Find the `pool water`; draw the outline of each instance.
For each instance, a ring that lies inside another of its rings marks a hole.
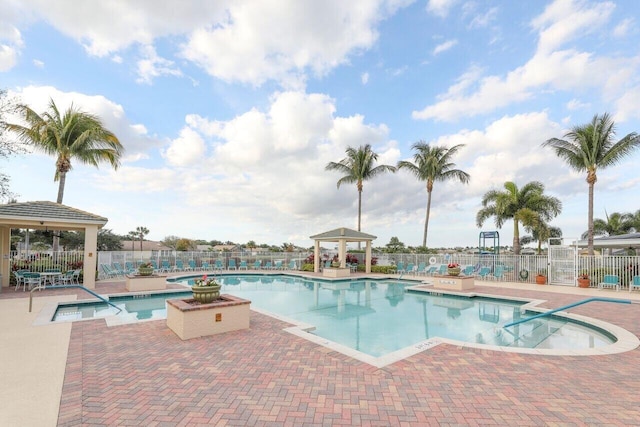
[[[521,313],[523,302],[477,297],[472,298],[406,291],[413,283],[394,280],[377,281],[373,280],[329,281],[310,280],[291,276],[235,275],[220,277],[221,291],[251,301],[251,307],[314,326],[313,334],[372,356],[377,357],[438,337],[465,342],[520,348],[551,349],[585,349],[609,345],[615,342],[615,338],[603,331],[560,317],[551,316],[533,320],[505,329],[503,325],[515,320],[528,317],[536,313]],[[128,296],[110,298],[111,302],[124,310],[126,316],[134,316],[138,319],[166,319],[166,299],[188,297],[191,292],[182,292],[159,295],[138,297]],[[103,303],[78,303],[70,305],[60,305],[53,320],[75,320],[115,315],[117,310]],[[183,278],[182,283],[193,284],[193,278]]]

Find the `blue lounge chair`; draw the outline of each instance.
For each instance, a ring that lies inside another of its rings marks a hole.
[[[227,269],[229,270],[234,269],[232,270],[237,270],[237,267],[235,259],[230,259],[228,265]]]
[[[472,265],[468,265],[464,267],[462,271],[461,270],[462,275],[469,276],[473,275],[474,271],[474,266]]]
[[[199,266],[198,268],[195,261],[195,260],[192,259],[188,261],[189,269],[193,271],[200,270]]]
[[[238,268],[238,270],[248,270],[247,261],[245,260],[241,260],[240,264]]]
[[[151,260],[150,262],[152,267],[154,271],[154,273],[159,270],[157,263],[155,260]]]
[[[447,264],[441,264],[438,269],[437,274],[442,275],[446,275],[447,273],[448,268]]]
[[[282,270],[283,268],[283,262],[281,261],[276,261],[274,266],[273,269],[276,270]]]
[[[616,291],[619,291],[620,285],[620,281],[618,276],[616,275],[605,275],[603,279],[603,281],[598,284],[598,289],[602,289],[606,287],[615,287]]]
[[[426,263],[424,262],[420,262],[415,272],[417,275],[424,274],[426,275]]]
[[[491,271],[491,268],[489,267],[481,267],[477,275],[479,279],[486,279],[487,275],[489,275]]]
[[[184,265],[182,260],[176,260],[174,270],[177,271],[184,271],[185,269]]]
[[[297,266],[295,261],[293,259],[289,264],[287,268],[287,270],[297,270]]]
[[[257,270],[260,269],[261,269],[261,262],[260,260],[256,260],[253,265],[253,269]]]
[[[406,271],[404,267],[404,263],[401,261],[397,263],[397,267],[396,271],[398,274],[405,273],[406,273]]]
[[[272,263],[271,261],[267,261],[265,264],[264,268],[267,270],[272,270],[273,268]]]
[[[171,267],[168,260],[162,260],[161,263],[160,271],[163,272],[167,272],[171,271]]]
[[[492,275],[496,280],[503,280],[504,274],[504,267],[499,265],[497,266],[496,266]]]
[[[415,274],[415,268],[414,263],[408,263],[407,267],[406,268],[406,273],[409,274]]]
[[[126,273],[129,274],[134,274],[137,269],[132,262],[128,261],[130,262],[125,262],[125,266],[124,268]]]
[[[210,267],[209,262],[205,261],[202,261],[201,264],[201,270],[205,271],[210,269]]]
[[[221,260],[217,260],[215,261],[214,270],[222,270],[224,269],[224,265],[222,261]]]
[[[125,276],[126,273],[119,262],[115,262],[111,265],[113,266],[112,270],[116,273],[116,276]]]
[[[629,292],[634,291],[632,290],[636,289],[640,290],[640,275],[634,275],[632,279],[629,284]]]

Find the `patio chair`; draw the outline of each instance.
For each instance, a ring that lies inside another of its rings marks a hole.
[[[191,259],[188,262],[189,268],[190,270],[195,271],[201,270],[201,268],[197,267],[195,260]]]
[[[32,272],[28,272],[23,274],[24,281],[25,285],[31,290],[36,289],[40,290],[45,289],[45,284],[41,277],[40,273]]]
[[[608,287],[615,287],[616,291],[619,291],[620,287],[620,281],[618,275],[605,275],[603,279],[603,281],[598,284],[598,289],[602,289]]]
[[[68,270],[58,278],[61,285],[70,285],[74,283],[74,270]]]
[[[629,283],[629,292],[634,291],[632,290],[636,289],[640,290],[640,275],[635,275]]]
[[[474,271],[474,266],[472,265],[466,265],[461,272],[462,275],[469,276],[473,275]]]
[[[446,275],[448,271],[448,265],[446,264],[441,264],[438,269],[437,274],[442,275]]]
[[[241,260],[240,264],[238,268],[238,270],[248,270],[247,261],[245,260]]]
[[[481,267],[477,274],[477,277],[481,279],[486,279],[487,277],[491,272],[491,268],[489,267]]]
[[[331,264],[332,264],[331,260],[326,260],[328,261],[325,261],[323,265],[321,270],[322,270],[326,269],[331,268]]]
[[[111,266],[107,264],[100,264],[100,267],[105,277],[106,278],[110,278],[117,277],[117,273],[116,272],[112,270]]]
[[[201,270],[205,271],[210,269],[210,267],[209,262],[205,261],[202,261],[201,264]]]
[[[132,262],[128,261],[130,262],[125,262],[125,272],[128,274],[134,274],[137,269]]]
[[[261,262],[260,260],[256,260],[253,265],[253,269],[256,270],[261,269]]]
[[[276,261],[274,266],[273,269],[276,270],[282,270],[283,268],[283,262],[281,261]]]
[[[500,281],[503,280],[504,276],[504,267],[499,265],[495,267],[494,271],[491,275],[495,279]]]
[[[428,276],[432,276],[437,273],[438,268],[439,267],[435,265],[431,265],[425,270],[424,274]]]
[[[215,261],[214,270],[222,270],[224,269],[224,265],[222,261],[221,260],[217,260]]]
[[[267,261],[265,264],[264,269],[268,270],[272,270],[273,268],[272,262],[271,261]]]
[[[151,260],[150,263],[154,271],[155,272],[159,270],[157,263],[155,260]]]
[[[27,290],[26,289],[26,285],[24,279],[24,273],[26,273],[31,272],[27,269],[21,269],[13,272],[16,280],[16,285],[15,290],[18,290],[20,286],[23,286],[23,291]]]
[[[287,267],[287,270],[296,270],[298,269],[295,261],[293,260],[292,260]]]
[[[112,272],[113,270],[116,274],[116,277],[125,275],[125,272],[119,262],[114,262],[112,265]]]
[[[420,262],[415,272],[418,275],[425,274],[426,276],[426,263],[424,262]]]
[[[178,260],[178,258],[175,262],[174,271],[184,271],[185,269],[184,265],[182,260]]]
[[[404,263],[401,261],[397,263],[397,267],[396,272],[399,274],[406,273],[406,269],[404,267]]]
[[[415,274],[415,268],[414,263],[408,263],[407,267],[406,268],[406,273],[409,274]]]
[[[160,270],[162,272],[167,272],[171,271],[172,268],[171,267],[168,260],[162,260]]]
[[[229,259],[229,261],[227,269],[229,270],[234,269],[232,270],[237,270],[237,267],[235,259]]]

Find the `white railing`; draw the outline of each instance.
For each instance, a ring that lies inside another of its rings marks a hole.
[[[57,252],[47,251],[40,252],[31,250],[28,254],[23,251],[19,252],[13,250],[10,254],[11,263],[10,268],[12,271],[20,269],[27,269],[34,272],[43,272],[50,269],[58,269],[63,272],[82,268],[84,256],[84,252],[80,251],[61,251]]]

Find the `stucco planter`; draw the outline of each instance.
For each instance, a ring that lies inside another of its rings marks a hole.
[[[349,277],[351,273],[351,272],[350,268],[326,268],[324,269],[323,270],[323,277],[338,278],[345,277]]]
[[[434,288],[442,289],[457,290],[457,291],[468,290],[474,289],[474,285],[475,281],[473,276],[464,276],[436,275],[433,280],[434,280],[433,284]]]
[[[166,289],[166,276],[155,275],[147,276],[134,276],[130,275],[126,277],[126,289],[131,292],[142,291],[157,290],[161,290]]]
[[[250,301],[224,294],[216,301],[206,304],[202,304],[193,299],[179,299],[167,300],[167,326],[183,340],[212,335],[249,328],[250,322]]]

